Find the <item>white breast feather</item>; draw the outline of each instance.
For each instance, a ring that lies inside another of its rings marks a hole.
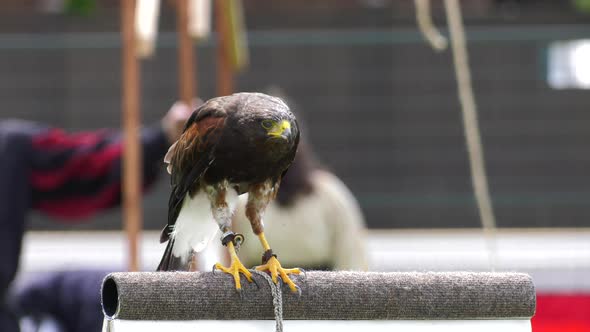
[[[175,224],[175,228],[171,235],[175,242],[172,251],[173,255],[177,257],[181,257],[184,261],[188,260],[188,256],[191,248],[197,253],[205,249],[211,240],[217,233],[219,226],[213,216],[210,202],[207,195],[202,191],[192,198],[188,194],[183,201],[181,210]],[[231,223],[231,217],[237,205],[238,199],[238,195],[236,191],[228,188],[226,196],[226,201],[228,205],[228,211],[223,213],[225,221]],[[218,222],[225,222],[222,219]]]

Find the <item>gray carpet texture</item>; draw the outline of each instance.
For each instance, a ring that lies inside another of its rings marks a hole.
[[[401,273],[353,272],[329,272],[309,271],[306,276],[294,276],[293,281],[302,288],[301,296],[293,293],[283,284],[283,319],[312,320],[406,320],[473,319],[529,319],[534,315],[536,303],[534,284],[530,276],[520,273],[449,272]],[[123,272],[109,274],[103,282],[102,291],[103,310],[107,318],[133,320],[274,320],[271,292],[269,286],[262,276],[253,275],[257,283],[250,283],[242,276],[243,291],[239,294],[234,288],[233,277],[221,272]]]

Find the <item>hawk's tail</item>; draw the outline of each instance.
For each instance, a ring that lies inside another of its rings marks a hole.
[[[170,238],[167,245],[162,258],[158,266],[157,271],[190,271],[190,258],[188,262],[187,262],[179,257],[174,256],[172,252],[175,240],[174,238]],[[189,257],[193,257],[190,254]]]

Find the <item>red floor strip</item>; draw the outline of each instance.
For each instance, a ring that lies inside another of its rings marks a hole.
[[[533,332],[590,332],[590,293],[562,294],[554,294],[542,293],[537,295],[537,308],[536,313],[532,320],[532,324]]]

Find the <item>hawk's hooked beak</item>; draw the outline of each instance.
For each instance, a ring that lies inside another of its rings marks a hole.
[[[292,139],[291,138],[291,126],[290,122],[286,120],[282,120],[281,122],[278,122],[274,124],[273,125],[268,131],[268,135],[271,137],[276,138],[280,138],[288,140]]]

